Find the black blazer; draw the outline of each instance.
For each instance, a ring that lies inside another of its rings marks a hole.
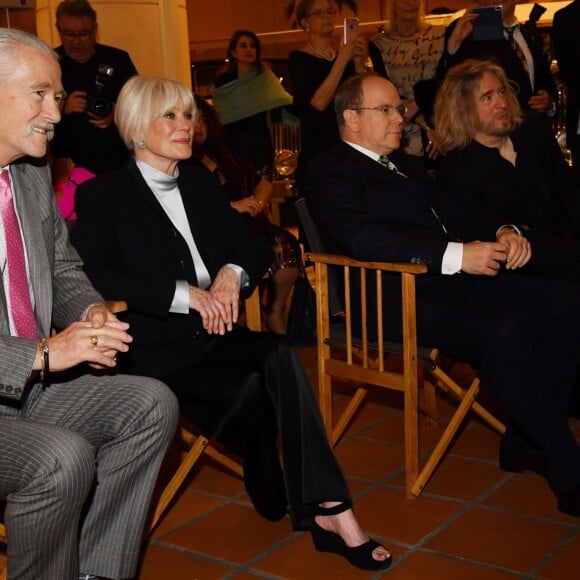
[[[504,39],[484,41],[474,41],[471,34],[466,37],[455,55],[449,55],[446,49],[439,63],[438,78],[442,79],[449,68],[470,58],[481,59],[494,58],[504,69],[509,80],[515,82],[519,88],[518,97],[520,104],[525,111],[530,110],[528,103],[530,97],[540,89],[546,90],[555,100],[557,93],[556,85],[550,71],[550,67],[539,36],[534,27],[526,23],[520,25],[521,32],[532,54],[534,70],[534,90],[532,90],[529,77],[523,65],[516,52],[508,41]],[[445,47],[457,23],[456,19],[447,27]]]
[[[523,124],[512,132],[511,137],[517,156],[515,167],[501,156],[497,148],[484,146],[474,140],[466,148],[450,151],[443,160],[437,177],[439,185],[454,198],[472,207],[474,212],[481,216],[520,226],[532,242],[551,236],[568,237],[580,237],[580,189],[573,181],[570,168],[566,163],[546,118],[538,115],[530,115],[525,118]]]
[[[554,14],[552,34],[554,49],[561,75],[568,88],[568,95],[566,117],[567,147],[575,147],[580,141],[577,131],[578,121],[580,111],[580,45],[578,41],[578,32],[580,28],[580,1],[576,0]]]
[[[187,315],[168,313],[174,296],[176,280],[186,280],[195,285],[196,280],[193,262],[186,242],[175,228],[142,177],[135,163],[131,161],[128,167],[90,180],[79,187],[76,194],[77,221],[70,236],[84,262],[84,268],[93,283],[107,299],[125,299],[130,310],[121,317],[130,323],[134,341],[121,366],[129,372],[160,376],[200,360],[208,335],[203,331],[200,316],[194,311]],[[253,285],[257,283],[273,260],[271,250],[264,237],[250,229],[230,205],[216,177],[205,168],[181,165],[178,184],[194,239],[212,279],[225,263],[240,265],[248,274]]]
[[[466,213],[460,204],[450,203],[439,192],[428,176],[417,168],[417,162],[410,156],[396,152],[388,156],[408,178],[401,177],[343,142],[338,147],[315,158],[307,176],[309,192],[308,205],[329,251],[362,260],[418,263],[427,265],[429,273],[417,278],[418,297],[427,287],[432,292],[444,292],[447,296],[459,298],[464,290],[460,275],[450,276],[441,275],[442,258],[449,241],[495,240],[496,224],[481,223]],[[385,303],[394,317],[386,321],[388,332],[393,335],[400,333],[400,316],[401,300],[399,275],[387,276],[383,285]],[[437,196],[437,203],[433,206],[432,202]],[[355,297],[354,304],[359,302]]]

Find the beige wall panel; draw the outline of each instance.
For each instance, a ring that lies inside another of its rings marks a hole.
[[[189,33],[187,15],[187,5],[185,0],[165,2],[163,12],[165,20],[163,30],[163,42],[165,49],[163,56],[163,66],[164,76],[180,81],[191,87],[190,57],[189,44]]]
[[[109,45],[128,51],[139,73],[155,76],[164,76],[163,57],[161,36],[159,8],[156,4],[142,3],[131,3],[121,7],[113,4],[108,5],[94,6],[98,13],[99,31],[98,39],[100,43]]]
[[[53,11],[47,0],[36,0],[36,32],[37,36],[52,46],[56,46],[53,41],[53,37],[55,32],[54,27],[54,16]]]

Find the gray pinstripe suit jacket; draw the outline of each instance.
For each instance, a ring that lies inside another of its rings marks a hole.
[[[103,300],[100,294],[95,291],[82,269],[82,263],[76,251],[69,243],[67,229],[56,206],[48,168],[46,162],[24,159],[10,166],[14,189],[14,196],[25,242],[31,283],[33,291],[36,319],[39,331],[44,337],[50,334],[51,325],[63,328],[80,318],[87,306]],[[0,406],[3,398],[20,400],[30,375],[37,345],[34,340],[10,336],[9,323],[4,285],[0,276]]]

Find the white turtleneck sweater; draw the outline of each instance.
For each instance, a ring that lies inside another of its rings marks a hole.
[[[189,223],[177,182],[179,171],[177,167],[174,176],[170,176],[158,170],[145,162],[136,159],[137,166],[147,184],[176,229],[183,237],[187,244],[193,260],[199,288],[207,289],[211,284],[211,278],[193,238]],[[185,314],[189,312],[189,283],[185,280],[177,280],[175,293],[169,312]],[[246,273],[240,266],[233,264],[227,264],[223,266],[233,269],[238,276],[241,288],[248,283],[248,277]]]

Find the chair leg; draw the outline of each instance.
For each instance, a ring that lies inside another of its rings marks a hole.
[[[413,486],[418,477],[419,471],[419,427],[418,404],[418,388],[416,384],[407,384],[404,391],[404,425],[405,467],[405,487],[407,499],[414,496]]]
[[[468,412],[471,409],[479,391],[479,379],[475,379],[470,387],[466,392],[460,404],[444,432],[429,457],[423,468],[411,486],[411,493],[415,496],[420,495],[426,483],[439,463]]]
[[[200,434],[196,439],[191,449],[187,452],[186,456],[163,491],[161,496],[158,502],[152,519],[150,525],[149,531],[152,532],[171,501],[190,471],[193,466],[208,445],[208,439]]]
[[[454,395],[460,399],[464,397],[466,392],[465,390],[461,388],[442,371],[439,367],[435,366],[436,367],[429,372],[437,379],[443,390],[447,391],[451,391]],[[475,413],[492,428],[502,435],[505,431],[505,426],[482,406],[476,401],[474,401],[472,407],[473,412]]]
[[[358,409],[365,397],[368,391],[367,387],[359,387],[340,417],[332,429],[331,444],[333,447],[341,437],[348,426],[352,418]]]
[[[212,459],[226,467],[237,475],[242,479],[244,473],[241,465],[227,456],[221,453],[209,444],[205,449],[205,453]]]
[[[439,424],[439,417],[437,409],[437,394],[435,385],[421,376],[420,384],[423,386],[423,403],[420,403],[420,410],[426,415],[428,426],[432,427]]]
[[[0,543],[7,544],[7,540],[6,531],[4,524],[0,524]],[[0,571],[0,580],[6,580],[7,578],[8,567],[7,564],[7,557],[6,559],[6,563],[2,569]]]

